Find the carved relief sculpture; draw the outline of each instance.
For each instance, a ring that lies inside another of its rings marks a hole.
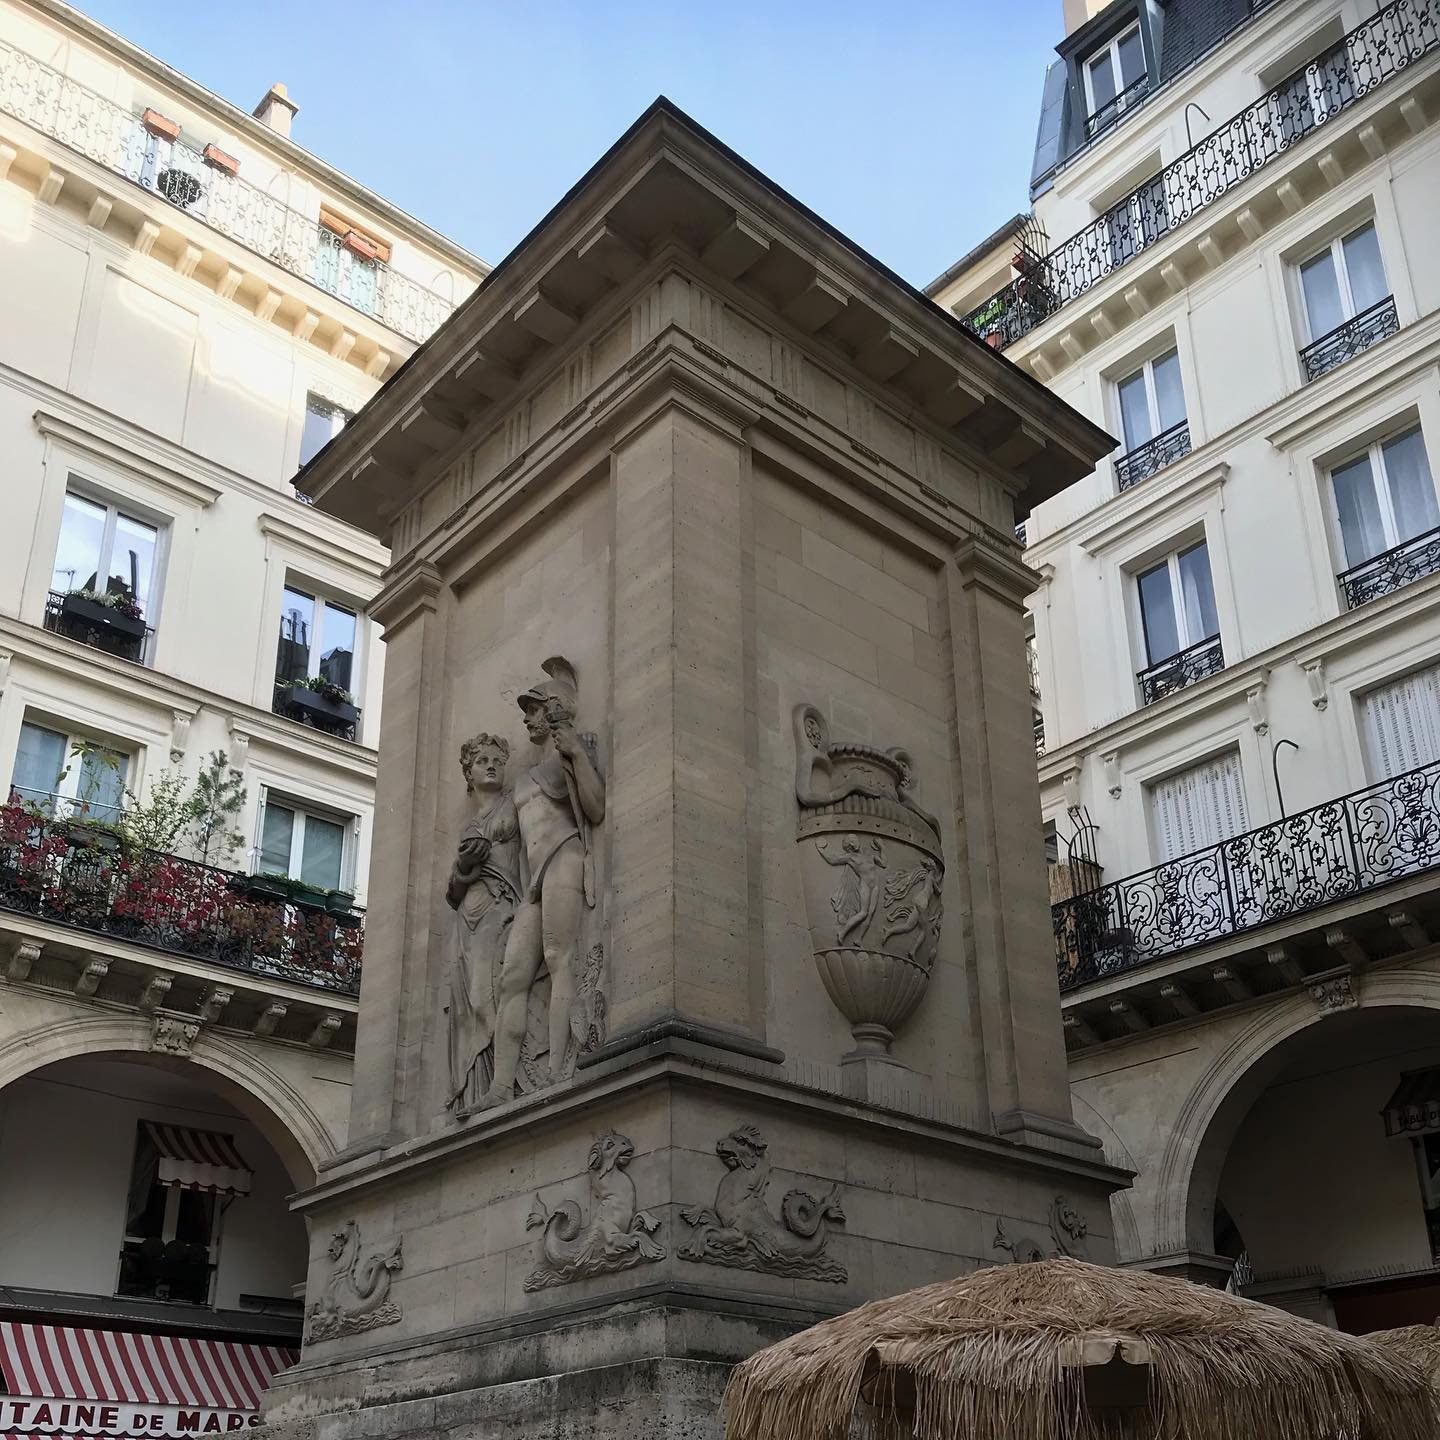
[[[636,1209],[636,1189],[626,1170],[634,1154],[634,1145],[627,1137],[611,1131],[597,1139],[589,1153],[589,1220],[576,1200],[564,1200],[552,1211],[537,1193],[526,1227],[543,1229],[537,1266],[522,1283],[527,1293],[575,1280],[625,1270],[640,1264],[665,1258],[665,1247],[653,1237],[660,1223],[651,1213]]]
[[[857,1056],[888,1054],[894,1033],[916,1009],[926,989],[938,945],[942,919],[943,858],[937,821],[918,806],[912,795],[912,765],[906,751],[831,741],[825,719],[814,706],[800,705],[795,710],[796,794],[801,811],[797,831],[815,963],[831,1000],[851,1024]]]
[[[482,733],[463,744],[459,760],[474,809],[462,830],[446,890],[446,901],[453,911],[447,958],[449,1082],[446,1105],[463,1110],[474,1107],[489,1087],[494,1070],[494,1043],[501,962],[520,893],[518,819],[513,801],[503,787],[510,745],[502,738]]]
[[[696,1232],[677,1249],[681,1259],[784,1276],[842,1283],[848,1278],[844,1265],[825,1253],[831,1226],[845,1223],[837,1185],[820,1199],[801,1189],[788,1190],[781,1201],[779,1216],[772,1214],[766,1195],[772,1174],[764,1141],[756,1127],[745,1124],[718,1141],[716,1151],[728,1171],[718,1186],[713,1208],[686,1207],[680,1218]]]
[[[1013,1263],[1028,1263],[1047,1259],[1067,1257],[1078,1259],[1086,1259],[1088,1223],[1064,1194],[1055,1196],[1049,1214],[1050,1245],[1032,1236],[1024,1236],[1011,1241],[1002,1219],[997,1219],[993,1248],[1008,1253]]]
[[[506,940],[498,984],[492,1073],[479,1105],[492,1106],[513,1098],[518,1083],[522,1091],[566,1077],[595,1032],[603,1032],[604,1003],[595,999],[603,971],[603,950],[591,947],[583,977],[579,965],[582,930],[596,903],[592,828],[604,821],[604,784],[596,757],[594,737],[574,730],[579,688],[574,668],[563,657],[551,657],[541,667],[548,678],[518,696],[527,733],[540,752],[539,761],[519,774],[512,792],[521,849],[522,888]]]
[[[389,1298],[392,1274],[402,1268],[402,1241],[398,1237],[389,1251],[375,1251],[363,1256],[358,1224],[352,1220],[333,1236],[327,1251],[332,1267],[319,1298],[308,1308],[304,1341],[311,1343],[363,1332],[400,1320],[401,1307]]]

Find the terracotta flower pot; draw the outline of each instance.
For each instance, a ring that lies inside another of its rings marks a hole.
[[[206,163],[228,175],[234,176],[238,174],[240,163],[238,159],[224,151],[214,144],[209,142],[205,147],[202,153]]]
[[[158,137],[173,141],[177,140],[182,128],[179,122],[175,121],[155,110],[148,108],[141,115],[141,122],[145,129]]]

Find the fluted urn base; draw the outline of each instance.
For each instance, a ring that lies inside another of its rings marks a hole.
[[[816,964],[827,993],[842,1015],[850,1020],[857,1056],[888,1057],[895,1032],[913,1013],[923,996],[928,980],[928,971],[910,961],[885,952],[854,947],[837,947],[815,951]]]

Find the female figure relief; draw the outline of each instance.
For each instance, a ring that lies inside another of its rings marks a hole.
[[[505,739],[482,733],[462,745],[460,762],[474,809],[461,834],[445,897],[454,912],[449,950],[448,1023],[449,1057],[448,1107],[464,1110],[477,1104],[493,1078],[499,977],[507,938],[520,896],[518,821],[514,802],[502,786],[510,749]]]

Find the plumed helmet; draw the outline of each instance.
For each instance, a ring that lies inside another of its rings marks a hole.
[[[564,657],[556,656],[542,661],[542,671],[550,678],[533,686],[519,695],[516,701],[523,710],[547,706],[550,701],[558,701],[572,717],[576,712],[578,697],[578,682],[574,666]]]

